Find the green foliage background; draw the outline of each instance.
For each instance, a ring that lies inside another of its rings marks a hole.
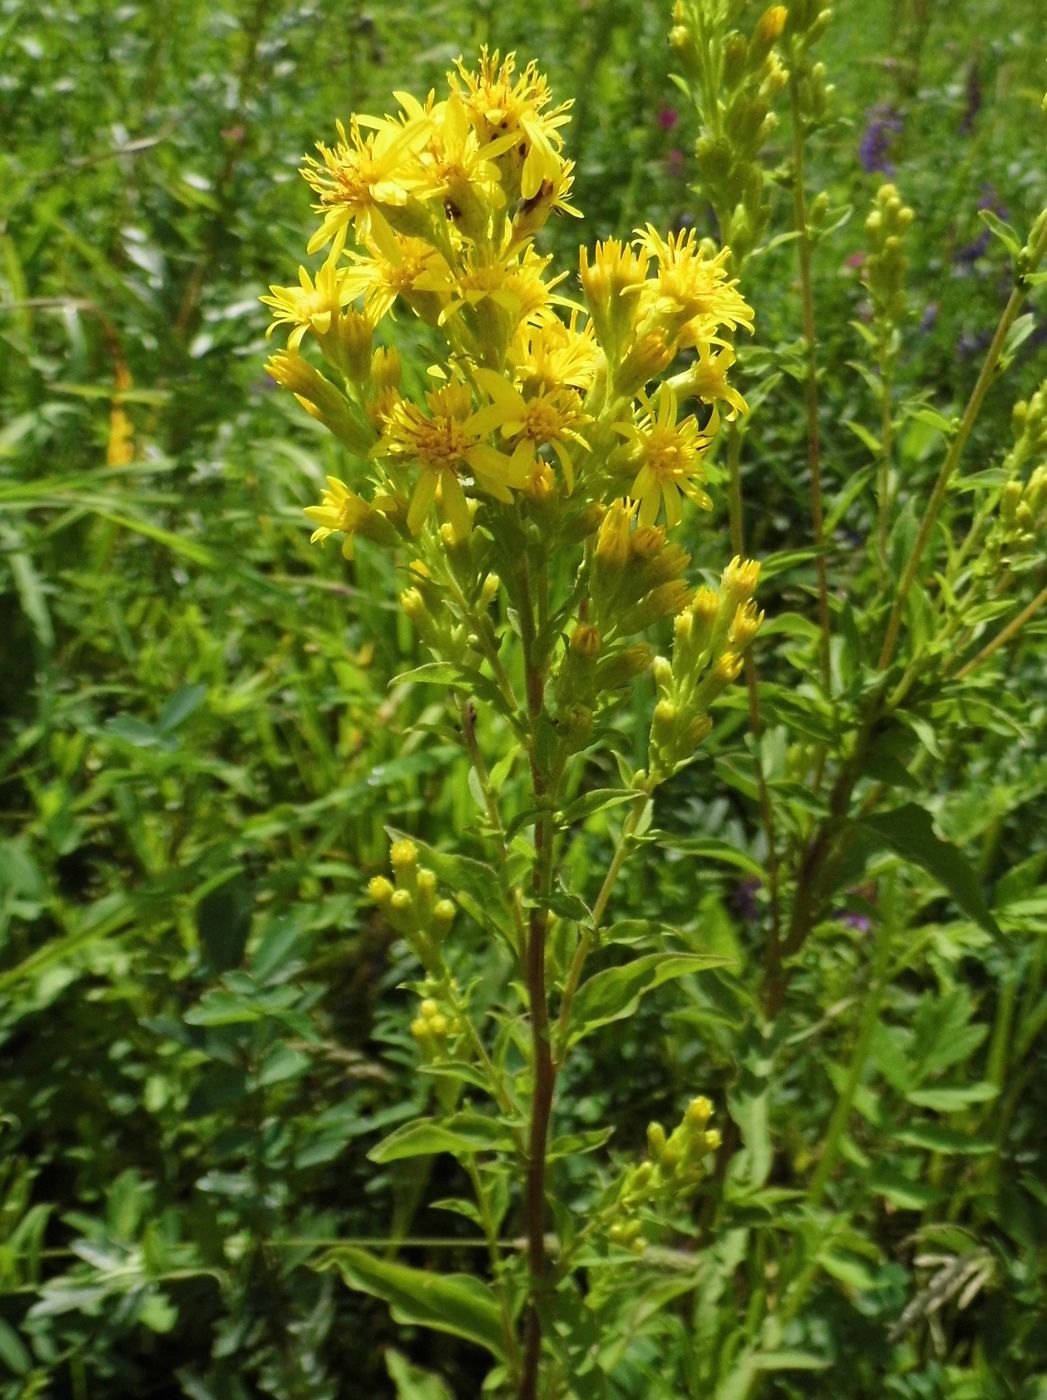
[[[399,984],[411,970],[362,893],[386,859],[386,823],[432,840],[468,831],[474,812],[459,751],[439,736],[440,698],[388,681],[412,664],[413,638],[395,603],[399,577],[363,546],[353,567],[309,549],[301,511],[340,458],[263,375],[266,284],[292,281],[310,219],[299,159],[352,110],[384,112],[394,87],[422,94],[483,41],[540,60],[558,97],[576,97],[568,141],[586,225],[563,221],[550,241],[568,264],[578,242],[709,214],[693,189],[694,116],[670,79],[667,12],[625,2],[444,4],[423,19],[405,3],[4,3],[0,5],[0,812],[0,1397],[439,1397],[409,1364],[382,1355],[393,1341],[465,1396],[479,1392],[474,1357],[450,1339],[395,1328],[384,1309],[308,1267],[335,1240],[410,1239],[413,1262],[473,1268],[465,1225],[420,1206],[450,1167],[367,1163],[367,1147],[426,1103]],[[1006,936],[992,939],[912,869],[898,877],[913,943],[896,956],[836,1200],[840,1221],[765,1381],[769,1395],[1047,1396],[1047,1213],[1044,1070],[1047,1025],[1043,629],[1029,625],[992,705],[948,718],[935,797],[938,827],[970,855]],[[671,1118],[697,1090],[729,1105],[740,1139],[735,1198],[713,1242],[719,1273],[677,1327],[678,1380],[641,1349],[616,1396],[707,1394],[724,1313],[763,1314],[781,1241],[804,1233],[789,1207],[815,1151],[859,1020],[875,891],[860,885],[805,961],[781,1035],[789,1068],[769,1080],[738,1000],[758,944],[745,858],[753,840],[731,791],[741,711],[702,763],[664,796],[658,822],[673,839],[637,872],[619,911],[689,926],[738,961],[739,978],[653,994],[630,1024],[593,1037],[564,1093],[578,1129],[615,1125],[615,1150],[638,1151],[649,1117]],[[854,367],[864,293],[854,262],[876,177],[858,159],[869,108],[889,102],[905,119],[890,152],[901,191],[916,211],[905,376],[945,418],[960,410],[1006,292],[1006,251],[980,239],[979,203],[1025,228],[1044,200],[1042,22],[1036,0],[906,0],[860,7],[844,1],[820,49],[838,93],[812,151],[814,184],[857,212],[817,246],[816,271],[827,489],[840,502],[869,453],[846,420],[870,421],[873,399]],[[759,318],[749,366],[780,366],[743,467],[751,554],[801,550],[809,540],[792,249],[786,243],[751,263],[744,290]],[[990,398],[968,460],[989,467],[1009,442],[1009,404],[1044,375],[1042,325],[1019,350],[1005,392]],[[761,601],[769,612],[812,612],[810,562],[773,573]],[[912,419],[901,455],[914,495],[933,478],[934,425]],[[841,509],[830,568],[855,581],[862,516]],[[726,556],[723,502],[692,543],[700,564]],[[601,817],[580,833],[570,860],[598,868],[607,850]],[[782,700],[783,742],[803,742],[813,720]],[[967,1282],[949,1294],[938,1263],[960,1259]],[[754,1224],[748,1260],[731,1258],[743,1226]]]

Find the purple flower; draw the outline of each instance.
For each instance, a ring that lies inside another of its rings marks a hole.
[[[661,106],[657,113],[657,120],[658,124],[663,130],[668,131],[673,130],[679,122],[679,115],[676,109],[668,106]]]
[[[890,159],[896,138],[902,131],[904,124],[901,114],[889,103],[882,103],[869,108],[866,114],[866,127],[859,144],[859,158],[863,169],[868,173],[881,172],[889,176],[895,174],[895,167]]]
[[[919,331],[925,334],[932,331],[937,321],[939,308],[937,302],[932,301],[927,304],[920,322]]]

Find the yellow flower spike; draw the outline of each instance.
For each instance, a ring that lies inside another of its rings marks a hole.
[[[573,491],[575,482],[573,462],[568,443],[572,442],[588,449],[588,444],[576,428],[587,420],[581,409],[579,395],[561,388],[538,392],[528,398],[503,375],[489,369],[479,368],[474,371],[474,378],[505,416],[499,430],[502,436],[517,442],[526,441],[535,453],[542,445],[551,446],[560,464],[569,493]]]
[[[622,569],[629,560],[633,519],[636,511],[635,503],[615,500],[606,512],[598,528],[595,555],[598,562],[606,567],[616,569]]]
[[[438,283],[449,276],[449,268],[441,252],[424,239],[397,234],[383,221],[374,224],[363,241],[364,252],[349,250],[350,264],[342,270],[343,285],[353,298],[363,295],[365,308],[376,324],[392,309],[399,297],[428,324],[436,325],[445,306],[446,298],[421,285],[425,279]]]
[[[713,409],[713,413],[704,431],[711,437],[719,429],[719,403],[729,404],[729,411],[724,415],[728,421],[734,420],[739,412],[748,413],[748,405],[740,393],[727,382],[727,374],[735,361],[735,352],[731,346],[723,346],[714,352],[711,342],[697,345],[698,359],[688,370],[670,380],[669,384],[682,400],[696,398]]]
[[[727,635],[727,644],[732,651],[742,652],[749,646],[764,620],[764,613],[758,610],[755,603],[751,599],[738,606],[731,623]]]
[[[598,340],[610,355],[626,341],[636,321],[639,308],[638,294],[645,285],[650,254],[614,239],[609,239],[595,244],[590,264],[588,251],[584,246],[579,249],[579,277],[590,311]]]
[[[394,892],[394,888],[391,882],[384,876],[375,876],[369,882],[367,888],[369,897],[382,909],[388,907]]]
[[[736,280],[728,280],[726,265],[731,252],[726,247],[709,259],[698,242],[694,227],[664,237],[649,223],[643,228],[636,230],[635,246],[657,260],[658,275],[644,293],[652,299],[651,311],[677,332],[688,326],[687,343],[694,344],[710,340],[719,327],[736,330],[740,325],[751,331],[754,313],[737,290]]]
[[[417,846],[408,838],[401,838],[392,843],[390,850],[390,860],[395,870],[404,870],[413,867],[417,864],[418,854]]]
[[[514,138],[497,159],[510,198],[534,199],[545,181],[556,181],[563,162],[559,154],[564,140],[557,129],[569,121],[570,100],[547,112],[551,98],[546,79],[531,61],[515,81],[515,54],[509,53],[503,63],[497,50],[491,53],[483,47],[477,72],[468,71],[460,58],[448,79],[454,93],[462,99],[482,143],[508,136]]]

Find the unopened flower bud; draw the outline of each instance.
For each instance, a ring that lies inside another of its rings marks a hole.
[[[396,889],[392,895],[389,906],[390,912],[396,915],[405,916],[412,910],[413,900],[409,891],[405,889]]]
[[[704,1133],[703,1141],[705,1148],[709,1151],[716,1151],[722,1144],[722,1136],[719,1130],[715,1129],[710,1129]]]
[[[390,861],[395,871],[399,874],[413,870],[417,862],[418,853],[416,845],[410,839],[405,838],[394,841],[390,849]]]
[[[455,906],[450,899],[441,899],[435,905],[433,911],[433,921],[434,931],[439,935],[445,934],[453,922],[456,912]]]
[[[438,1014],[440,1010],[438,1002],[432,998],[424,998],[419,1005],[419,1012],[425,1019],[430,1020]]]
[[[712,1114],[713,1106],[710,1100],[704,1096],[698,1096],[691,1101],[685,1113],[685,1121],[693,1126],[704,1128]]]
[[[387,907],[393,896],[394,888],[391,882],[384,876],[379,875],[372,878],[367,885],[369,897],[381,908]]]
[[[647,1128],[647,1140],[648,1154],[652,1161],[658,1163],[666,1146],[666,1134],[664,1129],[658,1122],[651,1122]]]
[[[413,587],[405,590],[400,594],[400,604],[404,612],[412,621],[416,621],[426,614],[426,609],[424,600],[419,590]]]
[[[573,652],[584,659],[593,659],[599,654],[602,643],[601,635],[598,629],[590,624],[582,623],[577,626],[571,636],[569,644]]]
[[[418,871],[417,880],[417,888],[420,895],[425,899],[431,899],[437,889],[437,878],[433,870],[423,868]]]
[[[500,577],[493,572],[486,575],[481,588],[479,601],[481,609],[487,609],[496,596],[500,587]]]

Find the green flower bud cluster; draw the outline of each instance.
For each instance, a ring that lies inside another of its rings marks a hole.
[[[1047,441],[1047,383],[1046,379],[1029,399],[1018,401],[1012,411],[1013,444],[1001,467],[1008,479],[1001,492],[996,518],[973,570],[977,577],[997,577],[1022,565],[1038,561],[1041,551],[1029,559],[1037,543],[1042,541],[1047,527]],[[1030,462],[1037,463],[1029,475],[1025,475]]]
[[[414,560],[410,567],[411,585],[400,593],[399,603],[425,646],[436,658],[458,664],[476,666],[480,657],[475,649],[475,637],[468,622],[454,605],[447,582],[438,579],[422,560]],[[468,552],[468,545],[463,543],[460,550],[452,527],[446,526],[446,539],[453,542],[449,556]],[[456,561],[463,572],[469,565],[465,558]],[[492,575],[494,591],[497,591],[497,578]],[[473,595],[480,593],[481,584]]]
[[[417,1043],[425,1063],[432,1064],[460,1057],[458,1043],[466,1030],[463,1022],[447,993],[455,990],[455,983],[428,978],[423,986],[424,995],[420,999],[417,1015],[410,1025],[411,1034]]]
[[[650,773],[658,782],[689,760],[711,728],[708,707],[741,672],[744,654],[764,619],[753,601],[759,570],[758,563],[735,558],[723,573],[720,589],[700,588],[689,605],[675,616],[672,660],[658,656],[652,664],[659,697],[653,713],[650,742]]]
[[[722,1140],[719,1130],[708,1128],[713,1106],[708,1098],[700,1096],[691,1101],[679,1125],[668,1136],[660,1123],[652,1122],[647,1129],[648,1158],[624,1174],[611,1210],[607,1236],[609,1241],[639,1253],[646,1245],[638,1212],[655,1207],[677,1209],[697,1189],[706,1174],[708,1157],[720,1147]]]
[[[731,245],[736,268],[760,240],[770,212],[764,193],[765,174],[759,156],[778,123],[772,105],[788,80],[776,48],[786,27],[789,12],[784,4],[774,4],[765,9],[748,37],[732,26],[741,7],[723,4],[721,0],[676,0],[670,41],[700,116],[702,130],[694,149],[703,192],[713,205],[724,240]]]
[[[408,839],[400,839],[391,844],[390,859],[394,878],[392,882],[384,876],[376,876],[368,884],[368,894],[381,910],[390,924],[402,937],[430,975],[438,977],[442,975],[441,949],[455,917],[455,906],[450,900],[439,896],[437,878],[432,870],[418,865],[418,848]]]
[[[621,500],[608,507],[597,533],[590,575],[590,618],[608,640],[639,634],[663,618],[673,615],[688,604],[694,592],[683,576],[691,558],[678,544],[668,541],[665,529],[657,526],[635,526],[635,505]]]
[[[869,239],[869,252],[863,265],[863,279],[869,291],[875,318],[882,330],[889,330],[899,325],[905,314],[904,281],[908,262],[904,248],[904,238],[913,221],[914,211],[903,202],[894,184],[881,185],[875,196],[874,206],[865,223],[865,229]]]

